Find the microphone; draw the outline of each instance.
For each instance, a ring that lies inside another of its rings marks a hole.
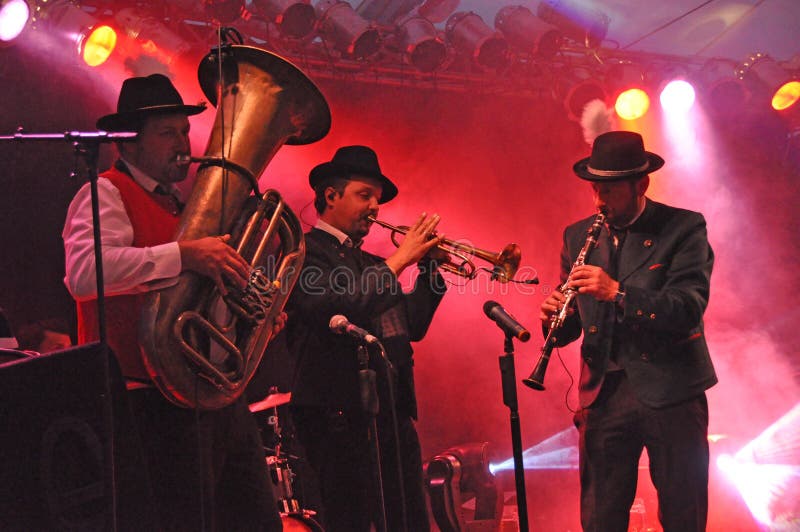
[[[495,321],[500,328],[507,334],[512,336],[523,342],[530,340],[530,332],[523,326],[498,303],[490,300],[484,303],[483,309],[486,316]]]
[[[380,343],[377,337],[349,322],[349,320],[343,315],[334,315],[330,320],[329,327],[332,332],[336,334],[345,334],[360,339],[369,344],[375,344]]]

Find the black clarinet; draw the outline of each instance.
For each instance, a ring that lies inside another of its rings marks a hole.
[[[544,390],[544,378],[552,351],[557,341],[555,334],[562,326],[578,293],[576,289],[569,287],[573,273],[578,266],[584,265],[588,255],[596,246],[599,235],[605,222],[606,217],[603,212],[599,212],[587,232],[587,238],[575,261],[565,282],[557,289],[565,295],[565,301],[558,311],[552,316],[549,326],[548,334],[542,347],[540,357],[531,375],[522,381],[526,386],[536,390]]]

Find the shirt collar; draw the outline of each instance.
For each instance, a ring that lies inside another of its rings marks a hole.
[[[158,187],[162,187],[170,194],[177,198],[181,197],[180,191],[174,184],[164,185],[153,179],[141,170],[120,156],[120,159],[124,164],[134,181],[147,191],[150,192],[155,192]]]
[[[348,247],[358,247],[361,245],[361,241],[355,242],[345,233],[337,228],[326,222],[320,218],[314,227],[328,233],[335,237],[341,245]]]

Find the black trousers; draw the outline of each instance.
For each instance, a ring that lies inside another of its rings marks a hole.
[[[129,399],[133,416],[144,449],[145,465],[150,478],[154,505],[161,530],[210,531],[280,531],[282,525],[266,464],[262,442],[255,422],[243,398],[223,409],[212,411],[197,411],[180,408],[171,404],[154,388],[129,391]]]
[[[298,437],[305,450],[308,461],[318,479],[322,506],[322,521],[326,532],[369,532],[372,524],[377,522],[378,500],[370,457],[373,450],[369,435],[369,420],[361,411],[332,411],[322,408],[293,406],[291,410],[292,418]],[[386,413],[376,416],[381,455],[381,472],[388,531],[403,531],[401,493],[405,494],[405,501],[408,531],[425,532],[430,529],[423,483],[420,445],[413,419],[408,415],[398,414],[398,426],[399,454],[402,472],[403,493],[399,488],[396,445],[390,416]]]
[[[628,530],[629,512],[636,493],[639,460],[643,449],[647,449],[650,466],[650,475],[657,492],[659,508],[659,518],[665,532],[697,532],[705,530],[707,517],[709,451],[707,438],[708,408],[705,394],[675,405],[657,409],[644,406],[637,400],[623,371],[616,371],[608,374],[596,403],[576,413],[575,420],[580,439],[581,524],[585,532],[624,532]]]

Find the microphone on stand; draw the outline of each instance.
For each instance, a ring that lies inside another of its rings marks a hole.
[[[523,326],[498,303],[494,301],[490,300],[484,303],[483,309],[486,316],[495,321],[500,328],[507,334],[523,342],[529,341],[531,335],[529,331]]]
[[[369,344],[380,344],[378,338],[363,329],[358,327],[350,322],[344,315],[335,315],[330,319],[329,326],[331,332],[338,334],[342,334],[351,336],[361,340]]]

